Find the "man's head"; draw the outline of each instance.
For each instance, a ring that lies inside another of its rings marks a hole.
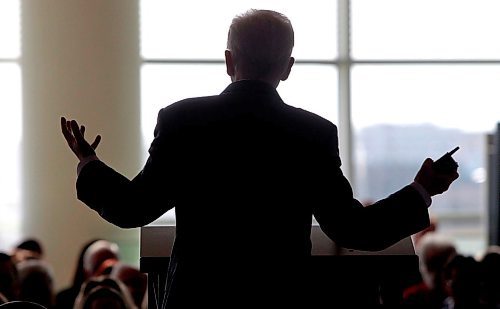
[[[294,61],[291,55],[294,44],[294,32],[290,20],[282,14],[277,12],[266,10],[254,10],[252,9],[234,18],[229,29],[226,54],[226,62],[227,72],[233,81],[245,79],[260,80],[273,84],[273,86],[277,86],[280,80],[286,80],[289,74]]]

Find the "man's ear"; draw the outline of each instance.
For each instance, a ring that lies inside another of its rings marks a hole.
[[[291,69],[295,61],[294,57],[290,57],[286,70],[285,70],[280,78],[281,81],[285,81],[288,77],[291,71]]]
[[[229,50],[225,50],[225,57],[226,71],[228,75],[232,78],[235,76],[235,69],[233,60],[231,52]]]

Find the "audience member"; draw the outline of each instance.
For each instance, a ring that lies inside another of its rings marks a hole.
[[[18,273],[15,265],[10,255],[4,253],[0,253],[0,293],[6,301],[10,301],[17,300],[18,298],[19,287],[18,282]]]
[[[72,285],[58,292],[56,296],[56,301],[55,308],[60,309],[72,309],[74,305],[77,296],[83,283],[88,279],[87,274],[84,269],[83,265],[84,255],[88,248],[90,246],[94,243],[100,239],[95,239],[86,243],[82,248],[79,255],[77,262],[73,279]]]
[[[481,288],[480,303],[486,308],[500,308],[500,253],[494,248],[488,248],[487,252],[480,261]]]
[[[111,272],[110,277],[120,281],[126,286],[130,293],[136,306],[141,307],[143,300],[145,294],[147,290],[147,275],[141,272],[135,267],[119,262],[113,268]]]
[[[54,290],[53,273],[51,267],[45,261],[36,259],[30,259],[19,262],[17,268],[19,276],[19,300],[34,302],[51,309],[54,304],[54,297],[55,295]]]
[[[74,309],[92,309],[96,308],[117,309],[137,309],[126,287],[118,280],[113,279],[108,276],[98,276],[96,277],[92,277],[83,284],[75,302]]]
[[[91,244],[87,249],[84,254],[83,261],[83,266],[87,279],[93,276],[108,275],[111,273],[112,268],[119,260],[119,249],[118,245],[112,242],[105,240],[98,240]]]
[[[35,258],[29,258],[14,264],[11,256],[0,252],[0,305],[14,300],[20,300],[34,302],[48,308],[73,308],[79,309],[100,308],[146,309],[148,301],[147,296],[147,276],[134,267],[119,261],[118,248],[116,244],[102,240],[92,240],[83,246],[79,256],[72,287],[58,293],[58,301],[54,307],[53,296],[53,277],[51,268],[45,261]],[[427,232],[419,241],[416,250],[420,260],[420,268],[423,280],[422,282],[405,290],[403,305],[410,305],[408,307],[450,309],[475,308],[500,309],[500,252],[498,246],[489,246],[478,263],[474,258],[458,254],[454,245],[449,239],[434,232]],[[66,300],[63,291],[78,291]],[[98,275],[103,272],[107,275]]]
[[[12,253],[12,257],[15,263],[28,259],[39,259],[43,258],[43,249],[40,241],[33,238],[28,238],[17,245],[14,249]]]
[[[420,270],[422,277],[422,282],[405,289],[403,296],[403,303],[410,305],[424,306],[427,308],[441,308],[443,302],[447,296],[443,280],[443,271],[446,264],[452,257],[456,255],[456,249],[454,245],[451,241],[444,237],[434,233],[427,233],[422,237],[416,250],[420,263]]]
[[[444,302],[443,309],[471,309],[480,307],[479,296],[480,298],[480,278],[479,263],[471,256],[456,255],[446,264],[443,272],[444,276],[445,288],[448,295]]]

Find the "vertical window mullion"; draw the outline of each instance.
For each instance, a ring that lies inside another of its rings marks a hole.
[[[343,172],[352,184],[354,183],[353,174],[354,176],[352,152],[353,139],[352,128],[351,122],[350,77],[351,64],[352,64],[350,52],[350,0],[339,0],[338,5],[338,34],[339,76],[338,80],[339,102],[339,121],[338,125],[339,133],[339,143],[340,153],[343,163]]]

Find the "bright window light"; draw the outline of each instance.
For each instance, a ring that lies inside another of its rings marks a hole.
[[[20,191],[20,166],[21,154],[20,150],[21,144],[22,131],[21,73],[19,65],[15,63],[0,63],[0,85],[2,85],[2,91],[0,91],[0,139],[3,145],[2,156],[0,162],[0,197],[0,207],[2,214],[0,217],[0,250],[4,250],[9,249],[9,246],[18,240],[21,216],[20,207],[21,192]]]
[[[294,56],[298,59],[335,59],[337,50],[336,45],[337,30],[336,19],[336,1],[322,0],[300,1],[276,0],[241,0],[236,1],[226,0],[205,1],[193,0],[178,1],[174,2],[170,1],[142,0],[141,5],[141,52],[144,59],[159,58],[186,59],[223,59],[226,46],[228,28],[234,16],[252,8],[276,10],[290,18],[295,32],[295,41]]]
[[[20,2],[17,0],[9,0],[7,1],[0,1],[0,59],[14,59],[20,57]]]
[[[351,10],[352,14],[352,53],[354,59],[500,59],[500,42],[498,38],[500,2],[496,0],[404,0],[352,0]]]

